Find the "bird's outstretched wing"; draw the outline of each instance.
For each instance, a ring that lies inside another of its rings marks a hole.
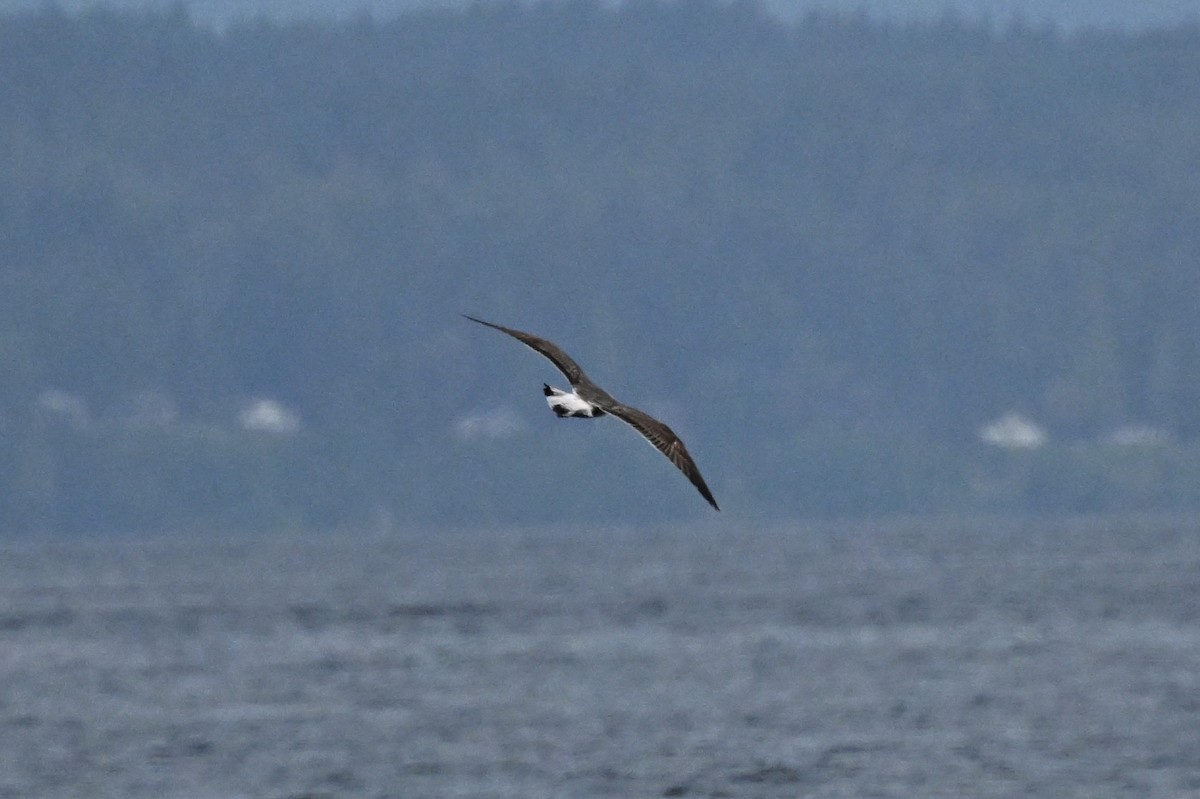
[[[630,425],[663,454],[685,475],[709,504],[716,510],[720,509],[694,461],[681,440],[670,427],[638,409],[619,403],[601,405],[603,410]]]
[[[550,360],[555,366],[570,382],[573,388],[577,386],[586,379],[586,375],[576,362],[559,347],[550,341],[528,333],[481,320],[464,314],[467,319],[508,334],[527,346]]]
[[[590,381],[577,363],[553,342],[528,333],[488,322],[463,314],[467,319],[508,334],[548,359],[567,377],[573,388],[578,389],[585,400],[630,425],[663,454],[683,473],[712,507],[720,511],[717,503],[682,441],[671,428],[646,413],[617,401]]]

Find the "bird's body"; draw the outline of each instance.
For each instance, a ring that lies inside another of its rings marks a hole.
[[[543,392],[550,408],[558,417],[589,418],[612,415],[634,428],[653,446],[670,460],[691,482],[710,505],[717,510],[721,510],[682,441],[669,427],[648,414],[620,402],[591,381],[575,361],[553,342],[524,332],[466,316],[470,320],[510,335],[551,361],[568,380],[573,390],[568,392],[544,384]]]
[[[566,392],[548,385],[544,384],[543,392],[552,411],[559,417],[584,418],[596,418],[606,414],[602,407],[583,398],[580,394],[573,392]]]

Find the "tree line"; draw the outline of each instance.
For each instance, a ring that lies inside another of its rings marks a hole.
[[[1189,473],[1161,452],[1098,462],[1078,449],[1126,425],[1150,426],[1171,443],[1169,457],[1191,464],[1200,427],[1200,288],[1195,273],[1200,246],[1200,31],[1192,27],[1134,35],[1056,33],[1018,25],[1002,31],[949,20],[909,26],[818,14],[785,24],[750,3],[565,1],[418,11],[388,22],[244,24],[216,34],[172,13],[42,11],[0,18],[0,426],[0,526],[10,529],[357,523],[380,515],[410,521],[526,519],[531,495],[546,516],[603,514],[660,464],[636,461],[607,493],[584,487],[553,492],[550,465],[507,479],[494,471],[545,436],[536,407],[510,432],[468,441],[455,424],[493,403],[525,411],[538,392],[503,394],[525,357],[457,325],[463,311],[554,337],[580,357],[673,417],[740,504],[773,513],[914,511],[977,506],[980,472],[1017,484],[1004,502],[1071,508],[1174,506],[1196,502],[1189,487],[1146,489],[1128,474]],[[996,462],[975,440],[978,426],[1013,408],[1043,423],[1074,467],[1048,483],[1052,468]],[[288,438],[237,427],[236,408],[250,397],[272,397],[300,414],[302,431]],[[584,446],[603,473],[622,472],[626,451],[589,431],[549,427],[553,447]],[[45,398],[57,390],[86,403],[85,420],[65,423]],[[161,424],[135,423],[148,396],[170,407]]]

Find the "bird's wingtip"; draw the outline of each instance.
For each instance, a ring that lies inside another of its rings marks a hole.
[[[503,328],[498,325],[464,313],[462,316],[469,320],[488,327],[502,330]]]

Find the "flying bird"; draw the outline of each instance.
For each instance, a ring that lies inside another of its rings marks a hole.
[[[551,361],[568,380],[573,390],[568,393],[544,383],[543,393],[550,408],[558,417],[589,418],[611,415],[631,426],[680,470],[714,509],[720,509],[683,442],[666,424],[635,408],[621,403],[590,380],[576,362],[553,342],[528,333],[488,322],[463,314],[467,319],[508,334]]]

